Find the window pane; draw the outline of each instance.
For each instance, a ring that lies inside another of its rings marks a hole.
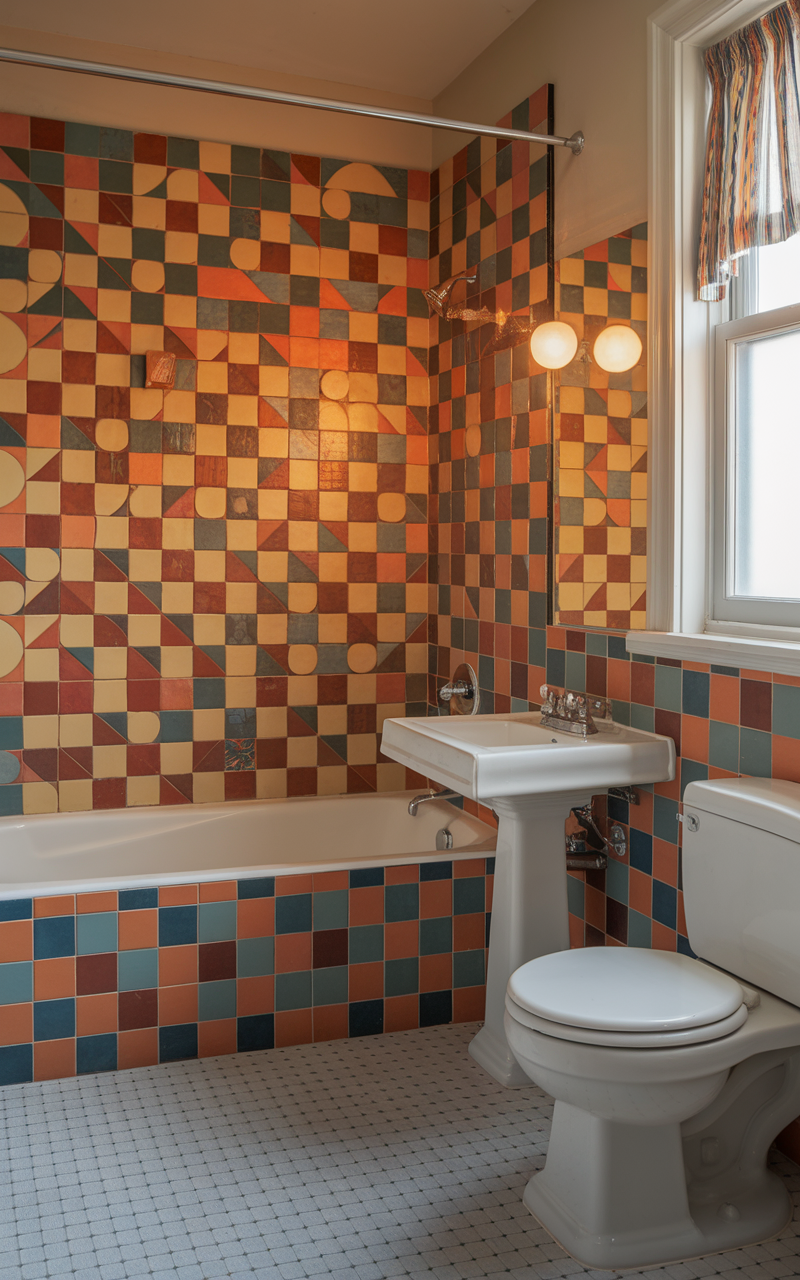
[[[782,243],[757,249],[757,312],[762,312],[800,303],[800,234]]]
[[[800,370],[800,331],[738,343],[736,349],[736,418],[734,436],[733,499],[733,593],[737,596],[800,600],[800,541],[797,524],[800,517],[800,398],[797,393]]]

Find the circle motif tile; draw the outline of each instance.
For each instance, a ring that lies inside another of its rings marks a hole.
[[[25,595],[25,589],[22,583],[7,580],[0,582],[0,615],[11,616],[19,612],[24,603]]]
[[[353,673],[365,673],[371,671],[375,666],[377,658],[377,651],[374,645],[366,643],[359,643],[350,646],[347,655],[348,665]]]
[[[8,316],[0,314],[0,374],[7,373],[16,368],[26,356],[28,347],[26,335],[18,325]]]
[[[261,245],[260,241],[244,238],[238,238],[231,243],[230,254],[232,264],[242,270],[258,270],[260,266]]]
[[[20,760],[10,752],[6,751],[0,751],[0,784],[13,783],[17,778],[20,772],[21,766]]]
[[[295,674],[302,675],[309,674],[314,671],[317,665],[317,651],[314,645],[290,645],[288,655],[289,669]]]
[[[20,245],[27,234],[29,226],[29,218],[27,210],[22,201],[12,189],[4,184],[0,183],[0,245],[13,247]]]
[[[0,284],[0,312],[19,312],[26,306],[28,293],[26,283],[20,280],[12,279],[1,279]]]
[[[290,583],[288,591],[288,603],[290,612],[309,613],[313,611],[317,604],[318,592],[316,584],[312,583]]]
[[[96,427],[96,442],[99,448],[105,451],[114,453],[123,451],[128,447],[129,439],[129,431],[127,422],[119,419],[105,418],[99,420]]]
[[[129,490],[129,484],[114,485],[110,484],[96,484],[94,488],[95,492],[95,515],[111,515],[118,511],[124,504],[127,498]]]
[[[11,454],[5,451],[0,451],[0,508],[4,507],[16,499],[22,491],[25,483],[25,474],[19,461]],[[1,350],[2,332],[0,328],[0,348]],[[0,315],[0,320],[4,319]]]
[[[165,271],[163,263],[147,260],[138,260],[133,263],[132,270],[132,285],[138,291],[152,293],[157,293],[164,287],[165,279]]]
[[[150,711],[141,711],[139,712],[128,712],[127,719],[127,732],[128,740],[133,743],[153,743],[159,735],[160,727],[160,718],[157,713]]]
[[[351,201],[349,193],[343,190],[328,189],[322,195],[322,206],[325,212],[332,218],[339,220],[346,219],[351,213]]]
[[[62,260],[60,254],[54,250],[42,249],[34,249],[29,252],[28,263],[28,275],[31,280],[40,283],[55,283],[60,280],[62,271]]]
[[[387,492],[379,495],[377,506],[379,519],[386,522],[397,522],[402,521],[406,513],[406,496],[398,493]]]
[[[226,515],[226,489],[213,487],[199,487],[195,493],[195,507],[198,516],[205,519],[220,519]]]
[[[18,666],[23,654],[23,643],[20,634],[7,622],[0,620],[0,678],[9,674]]]
[[[345,432],[348,428],[348,419],[346,411],[341,404],[329,400],[320,402],[319,409],[319,426],[322,431]]]
[[[323,394],[328,398],[334,400],[340,400],[347,396],[349,389],[349,378],[346,372],[339,370],[330,370],[322,376],[320,386]]]
[[[30,548],[26,551],[25,562],[25,574],[30,581],[43,582],[50,581],[57,576],[60,570],[60,559],[56,551],[51,548]]]

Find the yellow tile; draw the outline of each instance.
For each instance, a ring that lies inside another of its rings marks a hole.
[[[128,806],[146,806],[160,804],[160,778],[156,775],[128,776],[126,789]]]
[[[256,709],[257,736],[266,738],[285,737],[287,732],[287,709],[283,707],[260,707]],[[329,730],[320,728],[320,732],[332,732]]]
[[[259,335],[255,333],[231,333],[229,337],[228,350],[228,358],[230,362],[236,363],[259,364]]]
[[[286,520],[288,512],[288,490],[262,490],[258,491],[258,519],[263,520]]]
[[[290,214],[271,211],[261,211],[261,227],[260,232],[261,240],[274,243],[290,243]]]
[[[161,652],[161,679],[191,677],[193,673],[193,652],[191,647],[163,646]],[[190,608],[180,611],[191,613],[191,601]],[[191,595],[191,584],[173,584],[189,586]]]
[[[129,644],[133,646],[145,646],[160,645],[161,629],[161,622],[160,615],[130,615],[128,623],[128,634]]]
[[[585,582],[602,582],[606,580],[607,576],[607,557],[604,555],[586,555],[584,558],[584,569],[583,576]]]
[[[638,500],[646,500],[647,496],[647,477],[646,473],[633,473],[631,476],[631,498]]]
[[[377,624],[377,639],[381,642],[402,642],[405,638],[405,615],[399,614],[379,614]]]
[[[559,278],[561,283],[579,286],[583,286],[584,282],[584,263],[583,259],[568,257],[559,260],[557,267]]]
[[[350,376],[350,403],[363,402],[376,404],[378,400],[378,385],[377,374],[352,372]]]
[[[316,766],[317,760],[317,742],[315,736],[304,736],[302,737],[290,737],[287,742],[287,763],[288,767]]]
[[[288,575],[288,552],[282,551],[273,552],[258,551],[257,571],[258,577],[262,582],[286,582]]]
[[[262,366],[259,370],[259,389],[261,394],[276,397],[284,397],[288,395],[288,367]]]
[[[225,652],[225,671],[230,676],[255,676],[258,645],[227,645]]]
[[[647,503],[643,500],[631,500],[631,526],[635,528],[646,528],[647,522]]]
[[[259,614],[257,621],[258,640],[260,644],[286,644],[288,622],[286,614],[269,614],[263,615]]]
[[[626,610],[630,610],[631,590],[629,583],[612,582],[607,584],[607,606],[609,611]]]
[[[359,523],[350,523],[348,530],[348,547],[350,551],[356,551],[373,552],[377,551],[377,524]]]
[[[130,497],[130,515],[140,518],[161,518],[162,512],[162,491],[161,486],[154,486],[138,485],[132,489]]]
[[[631,316],[632,320],[641,321],[647,321],[648,315],[648,309],[647,294],[643,293],[635,293],[631,295]]]
[[[256,678],[252,677],[227,677],[225,683],[226,707],[251,707],[256,705]]]
[[[91,779],[79,779],[75,780],[64,780],[59,783],[59,808],[61,812],[73,812],[91,810],[93,805],[93,791]]]
[[[624,472],[630,471],[631,465],[631,450],[630,446],[624,445],[608,445],[608,470]]]
[[[165,325],[189,328],[195,328],[197,321],[197,303],[195,298],[166,294],[164,301],[164,319]]]
[[[227,549],[239,551],[256,551],[258,542],[258,536],[257,522],[251,519],[246,520],[230,520],[226,521],[227,530],[226,535]]]
[[[348,608],[351,613],[375,613],[377,609],[377,585],[370,583],[350,583],[348,590]]]
[[[561,468],[558,474],[558,491],[561,497],[573,497],[584,498],[584,471],[568,470]]]
[[[645,267],[647,266],[648,244],[647,240],[632,239],[631,244],[631,259],[632,265]]]
[[[67,253],[64,257],[64,283],[68,286],[97,287],[98,263],[98,258],[94,256]]]
[[[123,615],[128,613],[128,584],[124,581],[97,581],[95,585],[95,614]]]
[[[632,267],[627,264],[622,264],[613,262],[609,262],[608,267],[608,274],[611,280],[623,291],[630,292],[631,288],[631,277]]]
[[[192,486],[194,482],[194,459],[191,455],[173,454],[164,454],[162,461],[162,481],[164,485],[177,486]]]
[[[579,469],[583,468],[584,462],[584,444],[579,442],[560,441],[558,447],[558,456],[559,466],[565,469]]]
[[[375,224],[350,221],[350,249],[353,251],[373,254],[377,254],[379,249],[379,227]]]
[[[116,290],[98,289],[97,300],[97,320],[125,323],[131,322],[131,295],[128,291]]]
[[[165,261],[169,263],[186,263],[193,264],[197,262],[198,248],[198,234],[178,231],[167,231],[165,238]]]
[[[402,287],[406,285],[407,279],[407,263],[405,258],[400,256],[380,254],[378,264],[378,282],[383,285],[387,284]],[[456,272],[460,268],[456,266]]]
[[[22,785],[23,814],[35,814],[54,813],[58,811],[58,790],[53,784],[46,782],[27,782]]]
[[[351,341],[370,342],[378,342],[378,315],[373,313],[351,312],[349,316],[349,337]]]
[[[560,405],[562,413],[582,414],[584,410],[584,396],[582,388],[576,387],[562,386],[560,389]]]
[[[320,614],[319,619],[319,643],[347,643],[347,624],[348,620],[346,614]]]
[[[260,799],[274,799],[285,798],[287,794],[287,771],[283,769],[269,769],[267,770],[256,770],[256,796]],[[346,765],[343,771],[346,777]],[[202,775],[196,775],[197,779]]]
[[[94,352],[96,348],[96,322],[88,320],[64,319],[63,324],[63,341],[65,350],[87,351]]]
[[[588,315],[605,316],[608,314],[608,295],[607,290],[603,289],[584,287],[584,313]]]
[[[562,583],[558,584],[558,608],[565,611],[580,611],[583,607],[583,583]]]
[[[228,237],[230,228],[229,206],[225,205],[198,203],[198,229],[200,234],[215,235]]]
[[[193,584],[189,582],[173,582],[167,581],[162,584],[162,612],[166,614],[191,614],[193,610]],[[180,650],[165,648],[165,652],[176,652]],[[191,649],[187,647],[186,652],[191,653]],[[162,676],[165,674],[162,668]],[[181,648],[180,652],[184,652]]]
[[[194,613],[194,643],[208,645],[225,644],[225,616],[216,614],[200,614]]]
[[[162,774],[174,775],[192,773],[193,759],[192,743],[190,741],[177,743],[160,743],[160,768]]]
[[[95,713],[122,711],[127,711],[127,684],[125,680],[101,680],[94,683],[94,709]]]
[[[647,561],[646,556],[631,556],[631,573],[630,575],[632,583],[646,583],[647,579]]]
[[[162,199],[145,196],[138,196],[134,195],[132,203],[132,219],[134,227],[164,230],[166,221],[166,202]]]
[[[347,521],[347,508],[348,502],[346,493],[322,491],[319,496],[319,505],[320,519],[324,520],[341,521]]]
[[[57,481],[52,482],[29,480],[26,486],[26,509],[28,514],[59,514],[60,506],[59,499],[60,485]]]
[[[378,350],[378,373],[384,373],[405,375],[406,369],[406,347],[396,346],[379,345]]]
[[[64,217],[69,221],[75,221],[96,224],[99,218],[99,192],[66,187],[64,191]]]
[[[350,462],[348,466],[349,483],[348,487],[351,492],[377,492],[377,464],[366,462]]]
[[[299,183],[291,183],[291,213],[315,217],[320,217],[320,192],[319,188]]]
[[[198,455],[226,457],[226,432],[224,427],[198,424],[196,434],[196,451]]]
[[[318,484],[318,467],[316,462],[305,460],[291,460],[289,464],[289,470],[290,488],[303,490],[316,489]]]
[[[228,174],[231,170],[231,145],[215,142],[201,141],[199,145],[199,169],[205,173]]]
[[[66,482],[90,484],[95,481],[95,461],[96,455],[94,451],[64,449],[61,455],[61,470],[62,480]],[[65,581],[70,579],[62,566],[62,575]],[[92,577],[83,580],[91,581]]]
[[[125,679],[127,675],[127,649],[123,647],[117,648],[97,645],[94,649],[94,662],[93,673],[95,680],[120,679]]]
[[[315,246],[298,245],[294,244],[290,246],[290,270],[292,275],[320,276],[320,258],[319,249]]]
[[[226,613],[256,613],[258,584],[254,582],[227,582],[226,587]]]
[[[195,552],[195,581],[225,582],[225,552],[221,550],[200,550]]]
[[[212,740],[219,740],[224,738],[225,719],[223,707],[212,709],[194,709],[193,714],[193,735],[195,741]]]
[[[126,355],[98,353],[96,360],[96,385],[126,387],[130,386],[130,357]]]
[[[408,673],[415,674],[421,674],[427,672],[428,662],[428,649],[427,644],[411,643],[406,645],[406,669]]]
[[[609,389],[608,394],[608,413],[610,417],[629,417],[631,414],[631,395],[629,391],[623,390]]]
[[[132,229],[128,227],[100,224],[98,228],[98,253],[100,257],[114,257],[128,259],[132,259]]]
[[[227,393],[228,374],[227,363],[198,361],[197,366],[197,392]]]
[[[619,527],[609,527],[607,530],[607,545],[609,554],[618,555],[629,555],[631,550],[631,532],[629,528]]]
[[[0,384],[0,411],[25,413],[27,405],[27,382],[21,379],[1,379]]]
[[[648,429],[647,418],[633,418],[631,421],[631,435],[632,445],[637,446],[647,446],[648,442]]]
[[[418,229],[428,231],[429,227],[429,204],[425,201],[408,200],[408,219],[407,224],[409,228]]]
[[[288,535],[289,551],[316,551],[318,543],[318,525],[314,522],[289,521],[288,528]]]
[[[131,350],[133,354],[143,354],[150,350],[162,350],[164,345],[164,326],[131,324]],[[157,391],[158,396],[163,397],[163,391]],[[148,394],[153,395],[155,389],[150,389]]]
[[[65,416],[94,417],[96,400],[94,386],[75,384],[63,384],[62,389],[62,412]]]
[[[319,581],[324,582],[347,582],[347,555],[343,553],[319,553]]]
[[[231,425],[258,426],[258,395],[244,395],[230,394],[228,399],[227,421]]]
[[[348,250],[322,247],[320,251],[320,274],[324,277],[330,279],[349,279],[349,255]]]

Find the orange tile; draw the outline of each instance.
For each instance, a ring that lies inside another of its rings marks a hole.
[[[65,1040],[41,1041],[34,1044],[34,1080],[40,1081],[74,1076],[76,1072],[75,1063],[75,1038],[63,1039]]]
[[[629,907],[647,917],[651,916],[652,908],[652,880],[650,876],[632,867],[629,872]]]
[[[237,937],[242,938],[247,938],[271,936],[274,932],[274,898],[264,898],[262,899],[242,899],[237,902]]]
[[[606,903],[605,894],[587,884],[585,890],[585,922],[605,933],[605,913]]]
[[[350,926],[383,923],[384,917],[384,891],[382,886],[375,886],[351,889],[349,894]]]
[[[679,889],[677,897],[677,931],[685,937],[689,935],[688,934],[685,915],[684,898],[683,892]]]
[[[76,1024],[78,1036],[99,1034],[117,1031],[117,993],[111,993],[83,996],[78,996],[76,1003]]]
[[[307,933],[279,935],[275,937],[275,973],[283,973],[305,971],[312,969],[312,933]]]
[[[681,724],[681,754],[688,759],[702,763],[708,763],[709,737],[709,730],[710,720],[685,714],[683,714]]]
[[[229,1018],[204,1022],[200,1022],[198,1028],[198,1057],[216,1056],[234,1053],[237,1051],[237,1026],[235,1018]]]
[[[485,999],[486,991],[485,986],[467,988],[456,988],[453,993],[453,1022],[466,1022],[483,1020],[485,1015]]]
[[[32,959],[32,920],[27,920],[0,922],[0,963],[6,963],[24,961]]]
[[[312,892],[313,884],[313,876],[309,875],[289,875],[276,877],[275,884],[275,890],[276,896],[283,896],[308,893]]]
[[[635,789],[639,799],[639,804],[631,806],[629,813],[630,825],[640,831],[647,833],[652,833],[653,815],[653,793],[644,789]]]
[[[0,1045],[11,1045],[31,1042],[33,1038],[33,1003],[28,1002],[19,1004],[3,1006],[0,1018]]]
[[[274,1012],[274,979],[271,975],[260,977],[241,978],[237,980],[237,1009],[239,1016],[250,1016]]]
[[[405,996],[387,997],[384,1003],[384,1032],[394,1032],[416,1029],[419,1024],[419,1003],[417,995],[407,995]]]
[[[385,877],[385,883],[389,885],[409,883],[413,883],[419,881],[419,867],[417,863],[412,865],[390,866],[386,866]]]
[[[454,878],[467,878],[485,874],[485,858],[471,858],[460,861],[454,861],[453,866],[453,874]]]
[[[348,889],[349,885],[349,876],[347,871],[333,871],[335,872],[318,873],[313,875],[313,892],[330,891]]]
[[[130,453],[129,458],[129,483],[148,485],[162,485],[162,469],[163,459],[161,454],[142,454]]]
[[[653,842],[653,878],[673,886],[677,886],[678,880],[678,852],[677,845],[655,838]]]
[[[485,916],[483,912],[453,916],[453,951],[459,951],[479,949],[485,947]]]
[[[757,680],[763,682],[772,682],[773,677],[771,673],[746,669],[741,669],[740,674],[741,679],[752,680]]]
[[[210,902],[230,900],[235,900],[237,896],[237,881],[227,881],[223,882],[217,882],[199,883],[199,902]]]
[[[41,1000],[67,998],[75,995],[76,986],[75,971],[75,959],[70,957],[37,960],[33,963],[34,979],[34,999]]]
[[[313,1010],[313,1038],[315,1043],[333,1040],[347,1037],[349,1029],[348,1022],[348,1007],[346,1003],[341,1005],[321,1006]]]
[[[384,927],[384,954],[386,960],[390,960],[417,956],[419,951],[419,931],[418,920],[391,922]]]
[[[740,683],[738,678],[711,673],[710,678],[710,719],[718,721],[738,725],[740,720]]]
[[[142,909],[120,912],[118,918],[118,946],[120,951],[151,948],[158,945],[158,913],[156,908],[151,909]]]
[[[382,998],[384,993],[383,986],[383,962],[371,962],[362,964],[357,964],[349,966],[349,1001],[357,1001]]]
[[[198,1017],[198,984],[186,984],[188,985],[159,987],[159,1022],[160,1026],[175,1025],[196,1022]]]
[[[196,983],[198,976],[198,947],[193,944],[185,945],[159,949],[159,986],[171,987],[188,983]]]
[[[452,988],[452,960],[449,952],[441,955],[428,956],[420,957],[420,984],[419,988],[421,993],[435,991],[446,990]]]
[[[74,914],[75,895],[62,895],[60,896],[34,898],[33,913],[35,918],[69,915]]]
[[[309,1044],[313,1042],[313,1018],[311,1009],[278,1012],[275,1016],[275,1047],[286,1047],[302,1044]]]
[[[607,668],[607,696],[611,699],[630,702],[631,663],[620,659],[608,659]]]
[[[159,906],[187,905],[196,903],[198,899],[198,885],[194,884],[184,885],[162,886],[159,890]]]
[[[158,1028],[147,1028],[127,1031],[118,1033],[118,1069],[129,1069],[158,1064],[159,1054]]]
[[[435,918],[452,914],[452,881],[448,879],[436,881],[424,881],[420,883],[420,918]]]
[[[800,740],[777,735],[772,735],[772,773],[774,778],[796,782],[800,782]]]
[[[93,893],[77,894],[77,914],[101,912],[111,912],[117,910],[117,891],[105,891]]]
[[[569,918],[569,926],[570,948],[582,948],[584,944],[585,927],[582,919],[570,913]]]
[[[654,950],[662,950],[674,952],[677,950],[677,935],[676,931],[668,928],[657,921],[653,919],[652,926],[652,946]]]
[[[788,685],[795,687],[800,686],[800,677],[796,676],[785,675],[777,673],[773,673],[773,684]]]

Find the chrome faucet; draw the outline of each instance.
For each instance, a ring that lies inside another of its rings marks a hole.
[[[447,800],[460,797],[460,793],[446,789],[439,792],[432,791],[428,793],[418,795],[409,802],[408,809],[409,816],[416,817],[419,805],[432,800]]]
[[[540,687],[542,720],[541,724],[548,728],[579,735],[585,738],[599,732],[592,716],[606,719],[610,718],[610,706],[607,699],[568,690],[560,691],[545,684]]]

